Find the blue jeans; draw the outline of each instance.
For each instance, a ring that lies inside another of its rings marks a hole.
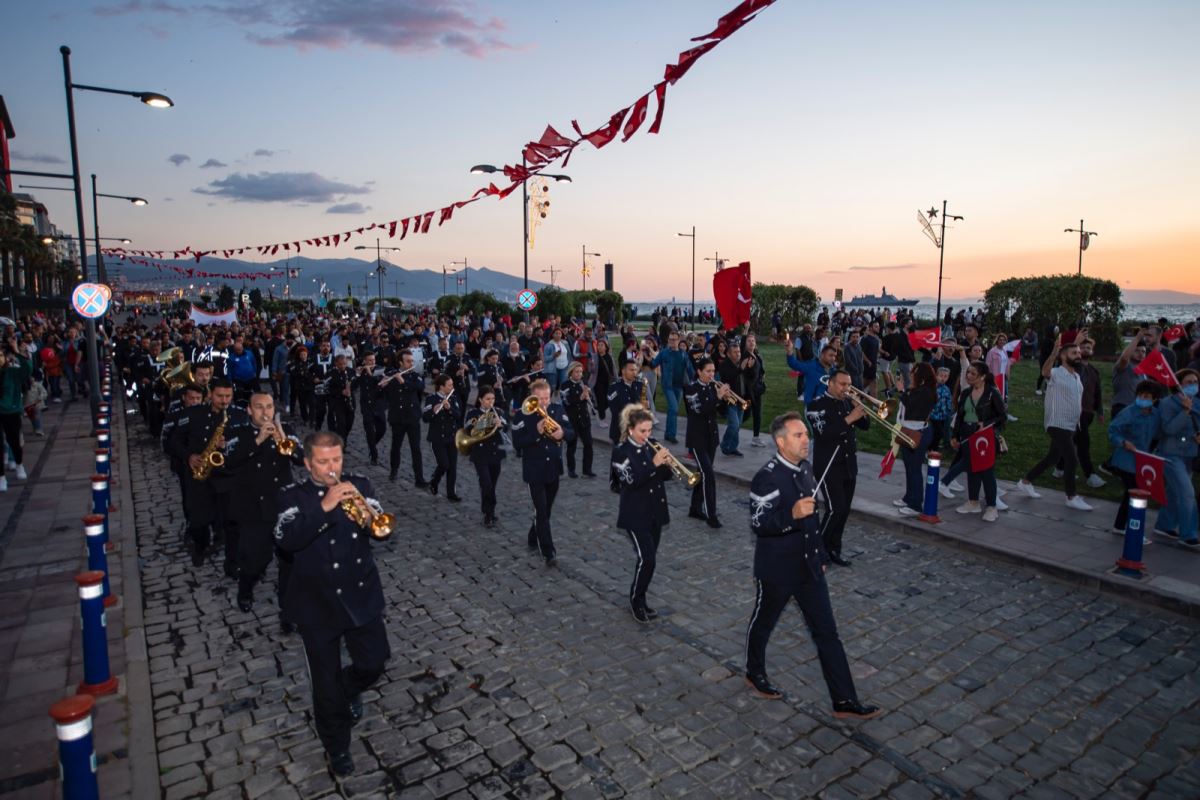
[[[682,388],[667,388],[663,390],[665,395],[667,407],[667,416],[664,437],[670,439],[677,438],[678,412],[682,397]]]
[[[731,453],[738,450],[743,412],[741,408],[734,404],[730,404],[726,411],[727,426],[720,444],[721,451],[725,453]]]
[[[922,431],[916,448],[900,447],[900,454],[905,467],[905,493],[903,498],[905,505],[917,512],[923,512],[924,490],[924,473],[923,468],[932,437],[932,428],[928,426]]]
[[[1177,531],[1182,541],[1193,541],[1197,540],[1198,516],[1197,500],[1190,479],[1190,459],[1182,456],[1164,456],[1165,461],[1164,475],[1168,504],[1160,510],[1154,528],[1161,531]]]

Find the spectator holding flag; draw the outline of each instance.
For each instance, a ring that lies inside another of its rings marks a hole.
[[[968,448],[964,460],[968,473],[968,500],[955,510],[959,513],[966,514],[981,513],[985,522],[995,522],[998,518],[998,496],[995,469],[998,435],[1003,428],[1007,417],[1006,405],[986,362],[974,361],[965,371],[968,389],[960,394],[951,446]],[[980,487],[984,490],[984,507],[979,504]]]
[[[1200,453],[1200,400],[1197,396],[1200,389],[1200,373],[1185,368],[1177,375],[1178,391],[1159,403],[1161,430],[1157,453],[1165,459],[1164,472],[1167,497],[1167,503],[1158,516],[1155,528],[1155,533],[1178,539],[1186,546],[1199,549],[1197,499],[1190,477],[1192,463]]]
[[[1110,458],[1112,470],[1124,485],[1124,493],[1111,529],[1118,535],[1124,535],[1128,517],[1129,491],[1139,487],[1135,478],[1137,453],[1148,453],[1160,433],[1160,416],[1155,404],[1162,395],[1162,388],[1155,381],[1143,380],[1136,387],[1133,403],[1120,411],[1108,425],[1108,438],[1114,450]]]

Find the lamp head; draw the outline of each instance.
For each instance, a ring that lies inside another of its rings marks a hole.
[[[148,201],[146,199],[139,197],[131,197],[129,199],[132,204],[139,207],[148,205]]]
[[[41,240],[43,244],[49,245],[54,242],[54,237],[50,236],[44,236]]]
[[[137,95],[139,100],[145,104],[154,108],[169,108],[174,106],[173,101],[168,97],[162,94],[153,92],[142,92]]]
[[[119,241],[123,244],[131,244],[132,240],[128,238],[123,238]]]
[[[489,174],[501,171],[496,167],[489,164],[474,165],[470,170],[470,174]]]

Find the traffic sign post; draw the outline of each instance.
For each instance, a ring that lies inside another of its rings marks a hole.
[[[517,294],[517,304],[520,309],[527,312],[536,308],[538,301],[537,293],[533,290],[525,289]]]
[[[75,311],[83,318],[93,320],[100,318],[106,314],[110,305],[112,293],[110,288],[104,284],[90,283],[81,283],[75,287],[72,293],[72,304]]]

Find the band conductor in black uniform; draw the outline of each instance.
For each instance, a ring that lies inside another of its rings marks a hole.
[[[295,621],[303,641],[312,686],[315,727],[335,775],[346,776],[355,768],[349,751],[351,727],[363,715],[360,695],[380,678],[390,654],[383,617],[384,601],[380,576],[373,558],[370,528],[354,521],[344,503],[377,515],[382,511],[367,478],[343,473],[343,441],[332,432],[309,433],[303,444],[308,477],[281,490],[275,536],[278,547],[293,554],[294,564],[282,606],[285,619]],[[341,651],[343,643],[350,656],[350,666],[342,666]]]
[[[562,442],[574,435],[561,404],[550,404],[550,387],[544,379],[537,379],[530,385],[530,398],[536,398],[538,410],[528,413],[522,408],[512,426],[514,445],[522,451],[522,470],[524,482],[528,485],[534,509],[534,519],[529,530],[527,543],[530,549],[537,548],[548,567],[556,564],[556,553],[551,530],[550,519],[562,472]]]
[[[851,399],[851,374],[839,369],[830,375],[825,393],[816,397],[806,408],[807,421],[812,430],[812,469],[818,475],[826,475],[821,490],[821,499],[827,509],[819,527],[829,560],[840,566],[848,567],[852,564],[842,554],[843,534],[850,512],[857,482],[857,452],[856,429],[868,429],[869,421],[863,405]]]
[[[457,458],[458,454],[454,441],[455,434],[460,426],[462,399],[454,392],[452,374],[444,372],[434,379],[435,393],[425,399],[422,418],[428,427],[427,437],[436,460],[436,467],[429,483],[430,494],[437,495],[441,478],[446,477],[446,497],[452,503],[460,502],[461,498],[456,494]]]
[[[414,367],[414,358],[411,350],[405,349],[399,353],[399,368],[389,370],[379,384],[386,396],[388,419],[392,432],[389,459],[389,479],[395,481],[401,458],[401,450],[404,440],[408,439],[413,466],[414,482],[417,489],[429,486],[423,477],[422,455],[420,437],[424,384],[424,380]]]
[[[710,359],[703,359],[698,363],[697,378],[684,391],[687,420],[685,443],[699,470],[702,479],[693,488],[689,512],[690,517],[706,520],[710,528],[721,528],[716,508],[716,486],[713,459],[719,444],[717,413],[720,404],[728,399],[730,390],[727,385],[714,383],[715,365]]]
[[[485,419],[484,425],[488,427],[496,426],[492,434],[474,443],[469,452],[469,458],[477,473],[480,490],[484,527],[493,527],[497,520],[496,514],[497,500],[496,490],[506,453],[502,446],[501,432],[507,424],[497,405],[496,392],[492,385],[484,384],[478,388],[477,400],[478,406],[468,411],[465,420],[465,428],[470,432],[480,419]]]
[[[659,615],[647,605],[646,594],[656,568],[656,557],[662,530],[670,521],[664,484],[673,477],[670,462],[671,457],[665,448],[656,449],[651,446],[651,435],[654,419],[650,411],[639,405],[627,405],[622,412],[621,426],[625,433],[623,440],[614,450],[612,461],[620,489],[620,498],[617,525],[628,534],[636,554],[637,560],[629,596],[631,612],[636,622],[647,623]]]
[[[771,633],[787,603],[795,597],[814,641],[833,706],[834,717],[868,719],[880,714],[880,708],[859,703],[842,643],[838,635],[825,578],[826,552],[816,524],[813,470],[805,460],[810,444],[804,421],[798,412],[787,412],[772,420],[771,433],[778,453],[756,473],[750,488],[750,527],[756,538],[754,565],[756,600],[747,633],[746,658],[746,681],[758,696],[776,700],[783,694],[768,681],[765,664],[765,650]]]

